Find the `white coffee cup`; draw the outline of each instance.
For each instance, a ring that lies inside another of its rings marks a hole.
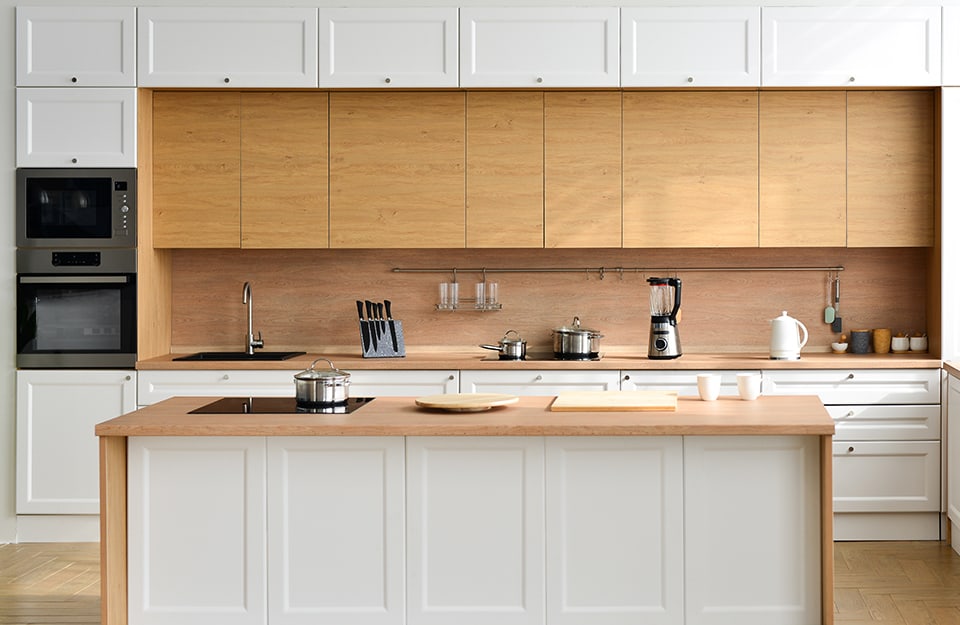
[[[761,390],[761,384],[762,378],[761,374],[749,373],[742,373],[737,375],[737,382],[738,392],[742,400],[755,400],[760,396]]]
[[[717,399],[719,395],[721,386],[721,376],[716,374],[699,374],[697,377],[697,386],[700,398],[705,401],[712,401]]]

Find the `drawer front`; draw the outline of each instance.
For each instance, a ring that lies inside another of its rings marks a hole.
[[[603,391],[619,389],[619,371],[592,371],[588,372],[576,371],[539,370],[521,371],[466,371],[461,371],[461,392],[470,393],[506,393],[521,396],[555,396],[562,392],[577,391]]]
[[[939,405],[833,405],[826,408],[837,425],[834,440],[843,441],[865,441],[884,440],[888,441],[915,440],[938,441],[941,436],[941,410]]]
[[[621,379],[621,390],[654,390],[675,391],[681,396],[698,396],[697,379],[698,374],[719,374],[721,378],[720,396],[738,396],[737,377],[739,373],[759,374],[760,371],[693,370],[651,372],[642,370],[634,371],[624,370]]]
[[[899,442],[856,441],[852,442],[834,442],[833,447],[833,482],[834,512],[911,512],[940,510],[940,443],[915,441]]]
[[[854,370],[832,369],[828,370],[816,370],[764,371],[763,394],[768,395],[818,395],[824,404],[940,404],[940,369],[880,370]]]
[[[210,396],[214,397],[239,396],[295,396],[294,376],[299,370],[213,370],[191,371],[141,371],[138,377],[138,404],[142,406],[150,405],[174,396]]]

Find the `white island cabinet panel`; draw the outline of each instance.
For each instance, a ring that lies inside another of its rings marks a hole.
[[[35,86],[136,87],[136,9],[132,7],[21,7],[16,7],[16,33],[17,47],[16,86]]]
[[[947,462],[947,516],[951,525],[951,541],[953,549],[960,555],[960,379],[950,374],[947,412],[946,442]]]
[[[131,437],[128,441],[128,519],[129,625],[261,625],[266,622],[266,445],[263,437]]]
[[[508,8],[466,7],[460,9],[460,87],[476,87],[618,87],[620,82],[619,10],[614,7]]]
[[[16,92],[17,102],[17,167],[136,167],[136,88],[18,88]]]
[[[532,370],[512,371],[508,370],[461,370],[460,387],[463,393],[502,393],[523,396],[554,396],[564,392],[579,391],[601,391],[616,390],[620,389],[619,370],[605,371]]]
[[[684,438],[684,512],[686,596],[686,625],[808,625],[821,622],[820,589],[821,578],[820,551],[809,546],[820,544],[820,446],[818,437],[710,437],[692,436]]]
[[[841,7],[763,7],[762,15],[762,85],[767,86],[934,86],[941,84],[941,8],[937,6],[845,6]]]
[[[538,437],[411,437],[407,439],[407,621],[408,625],[543,625],[543,571],[544,512],[543,507],[543,439]]]
[[[683,625],[683,457],[681,437],[551,437],[546,439],[546,621],[552,625],[612,625],[641,622],[648,625]]]
[[[458,66],[458,9],[445,7],[441,8],[321,8],[319,12],[319,86],[324,87],[459,87]]]
[[[317,8],[144,7],[138,10],[138,82],[141,87],[317,87]]]
[[[760,8],[745,7],[624,7],[621,12],[621,86],[626,87],[653,87],[760,86]]]
[[[404,621],[404,439],[400,437],[280,437],[267,440],[268,467],[269,625],[402,625]]]

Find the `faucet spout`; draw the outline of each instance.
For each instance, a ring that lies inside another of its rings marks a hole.
[[[253,334],[253,302],[251,286],[249,282],[244,282],[242,293],[242,301],[247,307],[247,331],[245,339],[245,352],[249,355],[253,355],[255,349],[264,347],[264,343],[262,339],[262,335],[259,331],[256,339]]]

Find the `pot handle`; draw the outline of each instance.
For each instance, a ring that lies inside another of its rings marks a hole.
[[[501,351],[501,347],[500,346],[488,345],[484,345],[482,344],[478,347],[495,351]]]
[[[316,359],[312,362],[308,368],[308,370],[313,370],[318,362],[322,361],[326,361],[330,366],[331,370],[337,372],[341,371],[335,366],[331,360],[323,357],[321,357]]]

